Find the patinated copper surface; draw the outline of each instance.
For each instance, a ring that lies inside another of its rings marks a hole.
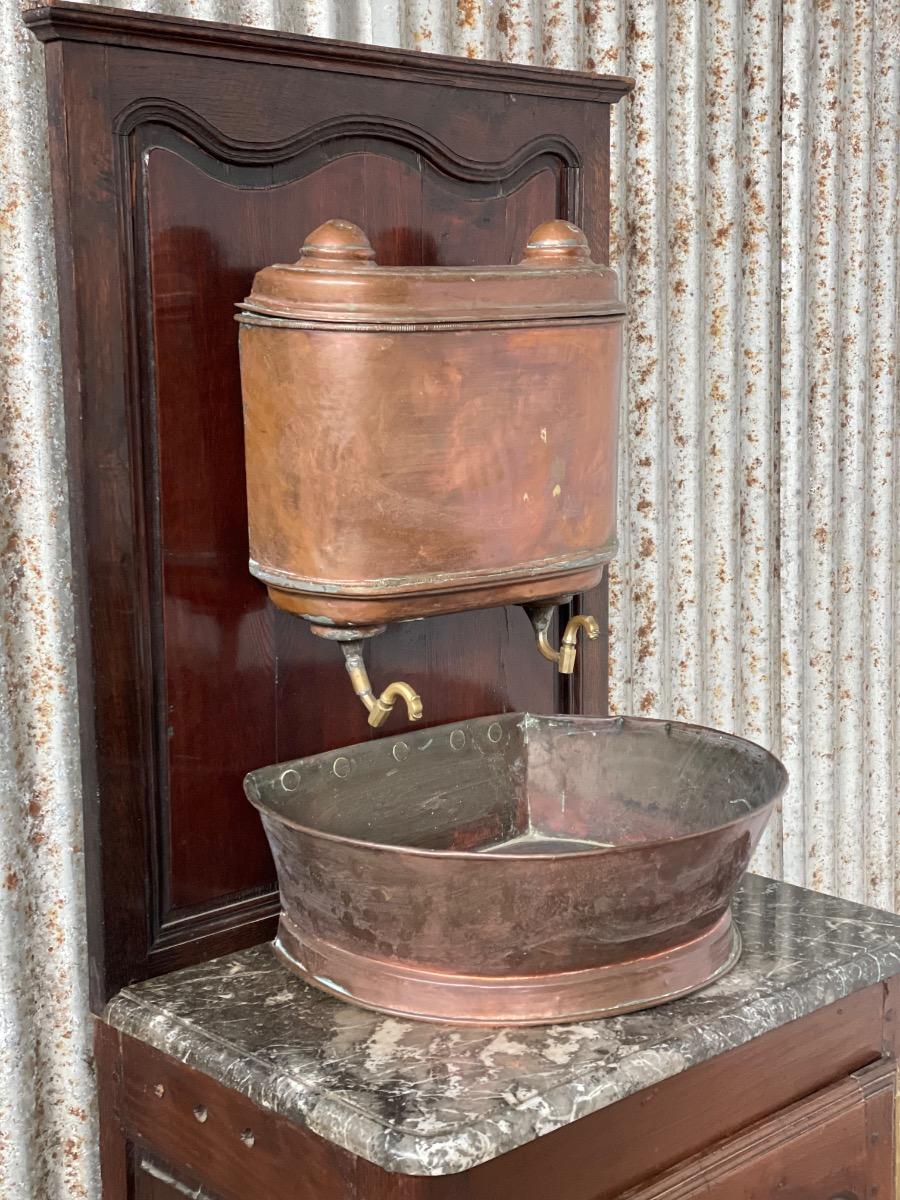
[[[534,232],[517,267],[379,268],[364,233],[349,222],[329,221],[306,240],[299,263],[261,270],[240,316],[251,565],[278,606],[313,619],[357,627],[478,607],[543,600],[593,587],[614,552],[617,421],[623,311],[614,272],[591,262],[584,234],[564,221],[549,222]]]
[[[291,967],[315,985],[367,1006],[415,1017],[465,1023],[528,1024],[596,1016],[652,1005],[702,986],[736,962],[740,944],[729,917],[729,902],[787,777],[782,765],[766,751],[740,738],[695,726],[633,718],[573,718],[510,714],[440,727],[268,767],[248,774],[245,790],[262,815],[278,869],[283,908],[277,951]]]

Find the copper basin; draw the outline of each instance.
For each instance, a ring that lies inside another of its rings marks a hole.
[[[409,1017],[469,1024],[536,1024],[603,1016],[653,1005],[697,989],[726,972],[740,956],[740,940],[728,906],[788,775],[769,752],[741,738],[692,725],[635,718],[578,718],[517,713],[454,723],[263,768],[246,776],[245,792],[261,813],[278,870],[283,908],[275,950],[288,966],[313,985],[364,1006]]]

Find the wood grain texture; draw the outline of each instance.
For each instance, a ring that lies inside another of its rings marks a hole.
[[[890,1196],[894,1188],[890,1131],[893,1121],[896,1066],[893,1060],[882,1060],[704,1153],[683,1163],[650,1185],[623,1193],[620,1200],[754,1200],[819,1200],[858,1200]]]
[[[386,77],[430,82],[451,79],[455,86],[486,91],[512,91],[518,94],[575,99],[585,102],[614,103],[634,87],[630,78],[447,56],[336,41],[282,32],[164,15],[143,16],[128,10],[95,6],[86,7],[70,0],[60,0],[25,13],[25,21],[44,43],[60,39],[88,41],[97,44],[137,46],[173,52],[236,58],[249,61],[302,63],[305,67],[357,72],[360,64]]]
[[[320,40],[60,3],[26,18],[46,45],[76,571],[93,1001],[98,1007],[123,984],[262,940],[272,932],[277,903],[274,874],[257,818],[244,799],[240,779],[247,768],[361,741],[372,734],[349,688],[337,649],[312,638],[299,620],[275,610],[248,572],[235,302],[246,296],[257,268],[294,256],[308,230],[337,214],[364,224],[384,264],[508,262],[540,220],[559,215],[581,223],[599,262],[607,257],[609,105],[628,88],[625,81],[327,43]],[[536,652],[528,619],[520,609],[495,609],[398,627],[369,647],[373,679],[408,678],[425,697],[428,724],[503,711],[605,711],[606,647],[601,639],[580,656],[582,672],[564,683]],[[604,588],[581,601],[606,630]]]
[[[126,1200],[130,1195],[130,1184],[133,1177],[134,1160],[121,1117],[120,1096],[123,1066],[120,1050],[120,1038],[117,1032],[97,1019],[94,1024],[94,1056],[97,1081],[100,1139],[101,1180],[104,1200]]]

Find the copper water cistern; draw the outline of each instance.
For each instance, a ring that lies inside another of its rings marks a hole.
[[[378,726],[401,698],[412,721],[421,716],[421,701],[411,685],[395,682],[376,695],[363,664],[363,644],[391,622],[506,604],[526,605],[541,653],[566,674],[574,669],[577,633],[598,637],[595,618],[578,615],[567,624],[558,651],[549,642],[555,606],[596,585],[615,551],[616,455],[623,310],[613,270],[593,263],[584,233],[566,220],[547,221],[532,233],[517,266],[379,267],[365,232],[348,220],[330,220],[308,235],[297,263],[261,269],[239,315],[252,573],[265,583],[275,604],[308,620],[316,634],[341,643],[354,690]]]

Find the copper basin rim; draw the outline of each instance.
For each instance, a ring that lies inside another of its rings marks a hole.
[[[730,902],[787,778],[783,765],[763,748],[736,736],[689,724],[640,718],[591,718],[514,713],[453,723],[262,768],[247,775],[244,790],[261,814],[276,863],[283,908],[275,950],[291,969],[316,986],[358,1004],[403,1016],[462,1024],[535,1024],[597,1017],[658,1004],[706,985],[736,963],[741,943],[731,920]]]

